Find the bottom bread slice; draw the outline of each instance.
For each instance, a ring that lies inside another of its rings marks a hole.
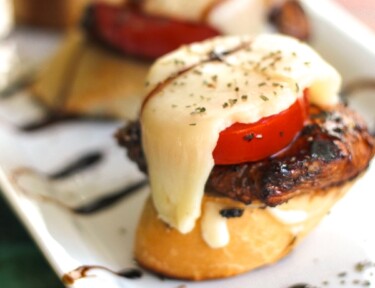
[[[276,262],[287,254],[312,230],[329,211],[334,204],[346,193],[353,182],[349,182],[341,186],[302,194],[275,208],[252,205],[246,206],[241,203],[220,197],[204,196],[202,207],[202,216],[198,219],[194,229],[189,234],[182,234],[169,226],[159,219],[151,198],[146,201],[136,234],[135,245],[135,258],[141,266],[152,271],[169,277],[193,280],[201,280],[228,277],[249,271],[256,268]],[[202,237],[201,221],[205,214],[205,208],[208,203],[220,203],[223,207],[244,209],[242,217],[228,218],[227,223],[230,239],[228,244],[220,248],[211,248]]]

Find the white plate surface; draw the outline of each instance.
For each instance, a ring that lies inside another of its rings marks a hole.
[[[147,187],[124,199],[102,212],[84,216],[75,214],[49,201],[40,201],[42,194],[71,206],[84,203],[143,178],[142,174],[125,158],[125,152],[118,148],[111,136],[121,123],[65,123],[33,133],[21,133],[15,126],[30,118],[38,117],[40,112],[27,101],[27,95],[21,92],[15,97],[0,101],[0,178],[3,192],[60,277],[80,265],[101,265],[116,271],[136,266],[132,259],[133,235],[143,202],[149,192]],[[315,231],[310,235],[288,256],[277,264],[229,279],[194,283],[159,278],[145,272],[140,279],[128,280],[103,271],[93,270],[88,273],[93,276],[75,282],[74,288],[95,287],[117,288],[122,287],[146,288],[151,287],[174,288],[180,287],[203,288],[239,287],[266,288],[285,288],[298,283],[308,283],[317,287],[375,287],[375,267],[366,267],[361,271],[355,268],[356,264],[366,261],[375,263],[375,236],[373,222],[375,218],[375,164],[332,211]],[[346,82],[365,77],[375,77],[375,35],[328,0],[311,1],[305,0],[305,5],[313,24],[314,38],[313,44],[342,74]],[[51,181],[42,175],[58,170],[86,152],[99,150],[104,153],[103,162],[62,181]],[[372,91],[364,91],[350,103],[362,113],[371,124],[375,123],[375,98]],[[47,38],[37,42],[48,51],[52,51],[58,41]],[[39,174],[15,173],[22,167],[28,167],[40,172]],[[24,38],[18,36],[15,42],[23,44],[34,41],[32,37]],[[42,49],[35,49],[34,53],[40,58]]]

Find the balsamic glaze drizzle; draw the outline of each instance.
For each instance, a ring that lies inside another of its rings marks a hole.
[[[208,53],[206,58],[183,69],[174,73],[162,81],[155,85],[155,86],[146,96],[143,101],[141,109],[141,113],[142,113],[147,102],[156,94],[161,91],[164,87],[168,85],[180,77],[202,64],[217,61],[221,62],[225,62],[225,56],[227,56],[242,50],[250,46],[252,42],[242,42],[237,46],[229,50],[223,51],[218,52],[218,51],[213,50]],[[226,64],[230,65],[229,63]]]
[[[134,268],[131,268],[117,272],[105,267],[97,265],[83,265],[63,275],[62,278],[63,283],[69,285],[73,285],[77,280],[96,275],[88,275],[88,272],[92,270],[102,270],[113,274],[122,277],[129,279],[137,279],[142,277],[142,271],[139,270]]]
[[[74,208],[70,208],[71,211],[77,214],[83,215],[87,215],[99,212],[109,207],[114,204],[118,201],[125,197],[130,195],[144,187],[148,184],[148,180],[142,180],[137,182],[123,188],[117,191],[109,193],[90,202],[80,206]]]
[[[97,164],[103,159],[104,155],[99,151],[92,151],[94,152],[89,152],[68,165],[62,169],[48,175],[48,178],[52,180],[59,180],[70,177],[71,176],[83,170],[85,170]]]
[[[23,125],[19,129],[24,132],[35,132],[49,127],[63,122],[83,122],[81,121],[90,122],[111,122],[115,120],[109,117],[89,116],[80,115],[74,114],[66,114],[52,113],[52,112],[43,119]]]
[[[134,193],[148,184],[148,180],[142,180],[132,183],[121,189],[113,192],[107,193],[103,196],[101,196],[85,204],[76,207],[72,207],[53,197],[47,195],[35,194],[31,192],[26,188],[19,184],[19,178],[25,175],[38,175],[46,177],[52,181],[65,179],[65,178],[70,177],[99,163],[104,157],[100,151],[92,151],[94,152],[89,152],[60,170],[51,174],[44,175],[34,169],[25,167],[13,171],[11,178],[14,184],[24,195],[37,200],[54,204],[62,208],[70,211],[76,214],[85,215],[93,214],[101,211],[113,205],[121,199]]]

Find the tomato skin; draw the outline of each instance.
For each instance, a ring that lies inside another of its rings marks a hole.
[[[148,59],[155,59],[165,54],[174,50],[182,45],[204,40],[211,37],[221,34],[214,29],[202,23],[195,23],[187,22],[155,16],[147,15],[132,5],[126,6],[117,6],[104,3],[97,3],[90,7],[89,23],[90,27],[84,27],[97,38],[127,55]]]
[[[216,165],[222,165],[237,164],[247,162],[254,162],[269,157],[278,152],[290,144],[301,130],[307,118],[307,96],[302,99],[299,99],[287,109],[276,115],[262,118],[258,122],[249,124],[236,123],[224,130],[220,133],[218,142],[213,152],[214,161]]]

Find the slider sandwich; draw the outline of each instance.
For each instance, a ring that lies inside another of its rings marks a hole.
[[[249,36],[219,37],[185,46],[159,59],[151,68],[147,78],[148,84],[138,121],[129,124],[116,134],[119,144],[127,148],[128,156],[150,177],[151,195],[145,205],[137,230],[135,242],[135,258],[141,266],[160,274],[175,278],[198,280],[232,276],[275,262],[289,253],[319,222],[367,168],[375,152],[375,143],[361,117],[339,102],[340,75],[309,46],[291,37],[267,34],[255,37]]]
[[[110,1],[95,2],[88,7],[82,21],[84,28],[69,33],[54,57],[44,66],[32,88],[33,95],[53,114],[79,115],[135,119],[139,111],[141,95],[143,95],[145,78],[151,63],[157,58],[185,44],[204,40],[217,35],[256,33],[264,29],[272,1],[256,0],[228,0],[224,1],[208,0],[166,0]]]

